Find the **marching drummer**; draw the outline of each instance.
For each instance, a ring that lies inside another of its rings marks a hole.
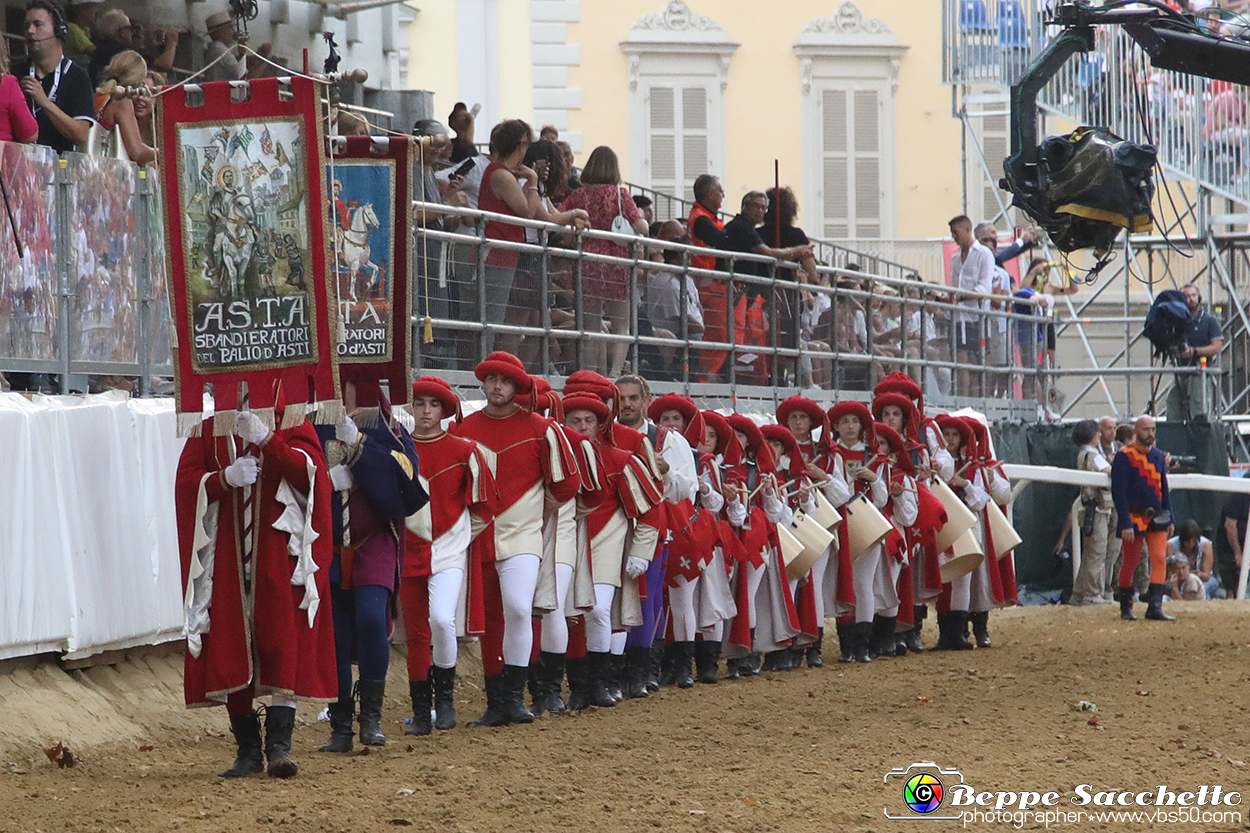
[[[874,424],[879,454],[872,468],[888,486],[888,498],[882,511],[894,528],[882,545],[883,552],[877,563],[877,574],[874,580],[874,599],[877,611],[873,621],[872,655],[876,657],[884,657],[906,655],[906,648],[899,654],[896,629],[900,605],[899,580],[902,569],[909,563],[906,530],[914,525],[918,518],[917,486],[913,476],[915,471],[903,435],[882,421]]]
[[[786,502],[792,511],[800,510],[809,516],[816,512],[815,493],[812,489],[807,465],[790,429],[782,425],[765,425],[759,430],[772,448],[777,464],[778,476]],[[819,633],[815,592],[810,571],[799,579],[787,572],[788,590],[794,601],[801,632],[795,637],[788,648],[775,652],[771,658],[765,657],[764,670],[792,670],[800,666],[804,658],[804,647],[818,642]]]
[[[935,418],[942,431],[947,448],[958,467],[957,471],[947,483],[974,513],[979,513],[991,498],[984,487],[982,478],[976,476],[972,465],[975,461],[968,455],[975,455],[975,437],[972,426],[964,418],[942,415]],[[970,650],[973,646],[966,637],[971,601],[972,575],[967,574],[945,584],[937,602],[939,633],[939,640],[932,650]]]
[[[835,467],[829,445],[832,441],[828,415],[817,403],[804,397],[795,395],[786,398],[778,407],[776,415],[778,423],[789,428],[806,465],[808,477],[833,507],[842,506],[852,494],[840,467]],[[844,613],[850,611],[851,603],[845,603],[843,611],[838,609],[837,591],[840,574],[847,583],[846,596],[852,596],[849,579],[850,565],[848,560],[844,573],[840,573],[837,538],[840,532],[834,532],[835,540],[831,547],[816,560],[811,568],[810,581],[814,596],[817,637],[805,650],[808,667],[823,667],[824,620],[831,612]],[[817,429],[821,431],[819,438],[814,437]]]
[[[829,420],[838,439],[831,447],[835,462],[835,469],[839,469],[845,482],[852,486],[853,498],[867,498],[879,509],[885,505],[888,497],[887,484],[872,469],[870,464],[877,452],[871,413],[862,402],[849,401],[839,403],[829,410]],[[873,586],[879,552],[871,552],[851,561],[849,528],[845,534],[839,535],[839,562],[841,571],[849,564],[853,587],[849,600],[854,608],[853,614],[838,616],[837,627],[841,650],[840,662],[867,662],[871,661],[870,646],[873,619],[876,613]],[[839,583],[839,601],[844,599],[844,582]]]

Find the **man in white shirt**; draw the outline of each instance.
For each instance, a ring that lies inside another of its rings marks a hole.
[[[952,257],[950,266],[951,284],[955,288],[989,295],[993,287],[995,258],[989,249],[974,238],[972,221],[966,215],[959,215],[949,222],[952,239],[960,248]],[[958,371],[958,394],[976,397],[981,396],[980,374],[970,375],[968,365],[984,366],[985,360],[981,310],[986,309],[986,302],[973,299],[959,301],[960,305],[969,308],[970,312],[955,313],[957,362],[961,365]]]

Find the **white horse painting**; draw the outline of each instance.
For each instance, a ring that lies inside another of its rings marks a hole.
[[[348,270],[348,285],[351,302],[357,302],[357,279],[364,269],[369,271],[360,288],[361,293],[377,284],[380,267],[371,261],[371,251],[369,243],[369,233],[380,227],[380,223],[371,203],[364,203],[350,212],[350,228],[342,233],[342,259]]]

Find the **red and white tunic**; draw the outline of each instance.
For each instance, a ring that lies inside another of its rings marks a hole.
[[[406,552],[403,576],[427,576],[451,569],[466,570],[468,548],[474,533],[473,516],[481,522],[489,521],[490,505],[496,499],[494,478],[483,454],[474,442],[443,432],[431,438],[412,437],[419,454],[419,481],[431,499],[425,506],[406,520]]]
[[[547,418],[519,407],[507,417],[492,417],[483,410],[466,417],[461,423],[451,426],[455,435],[475,441],[495,480],[499,499],[494,511],[493,560],[505,560],[519,554],[541,555],[543,546],[542,532],[545,501],[549,493],[558,502],[570,500],[581,484],[572,449],[564,433]]]

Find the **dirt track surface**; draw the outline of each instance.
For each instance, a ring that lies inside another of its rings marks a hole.
[[[1164,783],[1177,792],[1208,784],[1250,793],[1250,723],[1244,715],[1250,674],[1250,607],[1233,601],[1169,605],[1179,623],[1121,622],[1111,607],[1014,609],[990,617],[995,648],[961,653],[937,653],[849,666],[835,664],[836,642],[829,633],[825,669],[766,674],[750,680],[676,691],[576,716],[542,719],[533,725],[490,730],[463,727],[484,706],[479,670],[465,657],[457,691],[462,727],[427,738],[405,738],[399,721],[408,713],[400,659],[393,663],[384,725],[391,742],[367,754],[343,757],[315,753],[329,732],[310,705],[302,705],[292,753],[302,769],[297,779],[282,783],[260,776],[226,783],[215,776],[234,757],[224,710],[178,711],[168,676],[175,663],[74,672],[18,673],[0,685],[0,831],[349,831],[400,828],[445,832],[542,831],[867,831],[959,829],[960,822],[896,822],[883,817],[884,806],[903,812],[898,781],[882,783],[887,770],[924,760],[959,769],[976,790],[1058,790],[1067,798],[1075,784],[1140,792]],[[84,701],[102,722],[109,703],[128,727],[126,739],[92,741],[59,733],[60,720],[32,728],[30,721],[75,712]],[[1185,829],[1250,830],[1250,794],[1233,824],[1060,823],[1056,829]],[[41,751],[62,738],[77,756],[76,767],[57,769]],[[118,681],[137,676],[157,680],[144,689],[153,709]],[[36,728],[47,741],[13,748]],[[1097,704],[1096,721],[1075,707],[1079,700]],[[1011,830],[1011,825],[976,823],[975,828]]]

